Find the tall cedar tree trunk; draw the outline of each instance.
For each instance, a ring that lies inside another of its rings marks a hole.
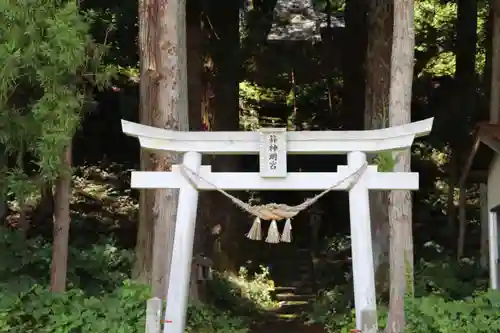
[[[139,0],[139,41],[140,63],[140,95],[139,118],[141,124],[152,125],[151,118],[153,102],[157,100],[158,88],[156,83],[152,74],[156,72],[156,65],[154,60],[155,48],[156,12],[154,9],[154,0]],[[133,277],[138,281],[145,284],[150,284],[152,277],[154,226],[154,222],[152,214],[152,203],[154,190],[140,190],[138,232],[135,252],[136,256],[133,271]],[[151,163],[150,153],[141,148],[140,162],[142,171],[149,171],[153,170]]]
[[[203,89],[202,78],[203,66],[202,57],[203,53],[202,42],[201,17],[201,10],[199,0],[187,0],[187,14],[186,18],[187,32],[187,65],[188,97],[189,129],[192,131],[200,131],[202,128],[202,93]],[[200,217],[203,210],[201,206],[204,202],[200,196],[195,233],[195,239],[193,251],[194,256],[203,252],[203,248],[204,229],[201,224],[202,220]],[[203,297],[204,291],[200,290],[197,279],[197,270],[193,266],[190,285],[190,299],[197,300]]]
[[[493,0],[492,7],[493,15],[492,41],[491,72],[492,73],[491,78],[490,101],[490,122],[495,123],[500,123],[500,0]]]
[[[342,52],[341,56],[342,72],[344,84],[342,96],[343,112],[346,116],[344,122],[349,130],[361,130],[363,127],[363,120],[365,105],[365,100],[360,98],[360,94],[365,95],[365,60],[367,44],[367,9],[366,0],[346,0],[345,16],[346,26],[343,32]]]
[[[457,25],[456,75],[456,81],[459,93],[458,96],[460,100],[459,119],[459,123],[463,124],[463,134],[459,136],[453,147],[453,152],[463,154],[464,148],[466,143],[463,138],[466,138],[469,131],[468,120],[477,108],[476,97],[476,80],[475,63],[477,32],[477,0],[458,0]],[[465,214],[466,197],[466,188],[460,189],[461,213],[458,231],[457,248],[457,257],[461,258],[464,254],[465,239],[467,222]]]
[[[412,227],[412,212],[411,191],[396,190],[390,192],[389,199],[390,243],[390,292],[389,313],[386,330],[390,333],[403,333],[405,324],[404,305],[404,299],[407,288],[413,288],[413,250]],[[414,32],[414,13],[413,0],[394,0],[394,21],[391,66],[391,77],[389,110],[390,126],[402,125],[411,122],[411,111],[415,37]],[[395,172],[410,172],[411,150],[407,150],[397,154]]]
[[[365,129],[374,129],[387,127],[388,123],[390,80],[393,16],[393,2],[371,0],[368,17],[368,33],[367,64],[366,68],[367,74],[365,100]],[[376,281],[377,294],[387,297],[389,286],[389,237],[388,206],[388,194],[384,191],[370,191],[370,211],[372,218],[372,232],[374,265]]]
[[[212,73],[209,88],[213,89],[213,96],[206,96],[214,101],[208,100],[210,108],[211,129],[218,131],[234,131],[239,129],[239,87],[240,61],[239,17],[240,1],[232,0],[211,2],[207,9],[207,15],[211,25],[210,49]],[[212,241],[207,250],[212,256],[216,268],[224,271],[236,272],[239,256],[238,245],[241,241],[244,234],[242,223],[236,223],[241,219],[235,216],[241,213],[233,204],[220,194],[215,192],[210,194],[211,207],[209,224],[213,232]],[[238,170],[239,160],[238,156],[216,156],[213,162],[214,170],[218,172]]]
[[[156,72],[152,73],[155,77],[158,88],[156,103],[152,105],[151,124],[155,127],[184,131],[189,131],[187,90],[186,11],[186,0],[156,0],[156,6],[150,8],[156,10],[157,17],[156,26],[156,48],[155,56]],[[152,200],[154,228],[152,279],[152,286],[153,296],[166,299],[174,237],[178,196],[178,190],[168,189],[156,189]],[[163,171],[170,170],[171,165],[181,163],[179,154],[162,151],[158,151],[151,155],[151,162],[155,171]]]
[[[53,244],[52,249],[51,276],[51,290],[54,292],[64,292],[66,288],[67,269],[68,249],[70,222],[71,221],[70,214],[71,182],[72,147],[71,142],[63,154],[63,160],[64,166],[68,169],[59,176],[55,183],[54,210]]]

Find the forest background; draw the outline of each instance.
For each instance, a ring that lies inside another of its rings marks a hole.
[[[140,152],[137,141],[122,134],[120,118],[150,124],[166,120],[140,103],[141,88],[154,95],[154,84],[139,69],[139,28],[141,3],[130,1],[101,1],[19,0],[0,2],[0,59],[2,78],[0,86],[0,165],[2,169],[0,212],[3,226],[0,230],[0,332],[85,332],[90,331],[143,332],[146,298],[163,293],[162,274],[165,263],[155,246],[168,250],[168,242],[155,242],[154,221],[159,218],[155,207],[163,193],[142,194],[130,189],[129,171],[162,167],[155,156]],[[315,10],[340,23],[321,30],[321,41],[268,41],[276,0],[222,1],[187,0],[188,113],[190,130],[255,130],[260,127],[281,126],[293,130],[336,130],[386,127],[390,77],[392,18],[391,5],[361,0],[314,1]],[[420,190],[413,196],[413,227],[415,258],[415,295],[407,303],[407,329],[411,332],[482,332],[500,330],[499,294],[487,291],[487,246],[480,222],[479,184],[470,182],[466,188],[466,225],[458,224],[459,190],[456,186],[471,143],[470,134],[478,120],[488,120],[491,73],[491,25],[493,12],[488,2],[467,0],[450,1],[420,0],[414,2],[416,39],[412,113],[412,121],[436,117],[431,135],[417,141],[412,150],[412,169],[420,174]],[[188,319],[188,332],[242,332],[264,329],[262,323],[292,323],[299,330],[336,332],[353,328],[352,293],[347,195],[341,192],[324,197],[313,211],[298,217],[294,227],[294,244],[274,246],[252,242],[243,238],[252,220],[216,193],[204,194],[201,199],[195,252],[212,258],[215,279],[194,285]],[[383,328],[388,292],[386,218],[383,210],[375,212],[377,271],[377,290],[381,302],[380,323]],[[346,160],[338,156],[301,156],[288,159],[290,170],[330,171]],[[247,156],[207,158],[216,170],[257,171],[257,158]],[[311,194],[299,192],[247,193],[238,195],[249,201],[298,203]],[[486,152],[478,163],[486,165],[491,157]],[[309,218],[314,215],[319,222],[310,224]]]

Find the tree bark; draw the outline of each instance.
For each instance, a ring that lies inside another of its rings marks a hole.
[[[479,186],[480,198],[480,223],[481,227],[480,246],[480,266],[485,269],[488,267],[489,257],[489,246],[488,241],[489,243],[488,228],[488,217],[487,194],[487,184],[481,182]]]
[[[156,11],[157,16],[155,61],[156,71],[152,73],[155,77],[158,90],[155,103],[152,107],[152,114],[151,124],[155,127],[184,131],[189,130],[188,114],[186,48],[186,0],[173,1],[161,0],[156,0],[156,6],[149,8]],[[178,197],[178,190],[168,189],[157,189],[154,191],[153,204],[154,241],[153,246],[152,287],[154,297],[166,298],[170,271],[170,267],[173,245]],[[159,151],[152,155],[151,162],[155,171],[169,171],[172,165],[180,163],[180,156],[176,153]]]
[[[55,182],[54,213],[53,245],[52,250],[51,275],[51,290],[54,292],[64,292],[66,287],[68,249],[70,222],[71,221],[70,214],[71,182],[72,147],[71,142],[63,153],[63,164],[69,169],[64,171]]]
[[[207,12],[208,17],[212,25],[210,35],[209,47],[211,56],[209,62],[205,65],[210,69],[209,82],[206,93],[211,94],[204,99],[210,109],[210,113],[207,118],[211,121],[210,130],[219,131],[234,131],[239,129],[239,101],[240,51],[239,16],[240,1],[221,1],[209,6]],[[219,230],[211,236],[212,243],[207,245],[207,251],[211,256],[217,269],[224,271],[236,272],[238,264],[239,245],[244,234],[244,225],[235,222],[240,211],[226,198],[218,193],[210,193],[211,206],[208,223],[207,230]],[[218,172],[237,171],[239,163],[239,156],[218,156],[212,160],[214,171]]]
[[[348,0],[346,3],[345,16],[346,26],[343,32],[343,38],[341,60],[343,80],[344,82],[342,96],[343,111],[346,116],[345,121],[349,130],[359,130],[363,128],[363,116],[365,108],[365,99],[359,98],[360,94],[365,94],[365,62],[367,47],[367,5],[366,0]]]
[[[390,243],[390,280],[391,285],[390,292],[389,313],[386,330],[390,333],[400,333],[404,331],[405,322],[404,307],[404,297],[408,287],[413,289],[413,250],[412,227],[412,212],[411,191],[396,190],[390,192],[389,199]],[[414,32],[414,13],[413,0],[394,0],[394,21],[391,66],[391,76],[389,114],[390,126],[396,126],[411,122],[411,106],[415,39]],[[395,172],[410,172],[411,151],[408,149],[397,156],[395,168]]]
[[[464,256],[465,244],[465,239],[467,226],[466,203],[466,189],[464,188],[465,184],[463,184],[459,192],[459,230],[457,242],[457,259],[460,260]]]
[[[492,50],[491,63],[492,69],[490,95],[490,101],[489,105],[490,113],[490,123],[500,123],[500,0],[494,0],[492,4],[492,19],[493,23],[492,34]]]
[[[186,18],[187,32],[187,71],[188,91],[189,129],[193,131],[199,131],[203,129],[202,124],[202,100],[203,84],[202,80],[203,66],[203,54],[201,16],[200,0],[187,0],[187,14]],[[193,251],[194,257],[203,252],[203,242],[205,235],[201,217],[206,205],[206,197],[201,192],[196,223],[195,238]],[[200,284],[198,284],[196,267],[194,264],[191,276],[189,299],[196,300],[201,299],[204,294]]]
[[[185,1],[147,0],[139,0],[139,33],[141,84],[140,91],[140,117],[141,123],[161,128],[179,130],[188,130],[188,111],[187,90]],[[166,299],[175,226],[177,203],[177,190],[156,189],[141,191],[138,236],[136,250],[136,261],[134,269],[134,277],[140,281],[152,283],[153,296]],[[180,163],[178,154],[160,151],[153,153],[143,152],[141,154],[141,170],[164,171],[169,170],[172,164]]]
[[[456,61],[456,73],[455,75],[457,86],[459,105],[457,124],[459,133],[455,133],[454,139],[452,142],[453,153],[456,154],[459,166],[463,157],[467,141],[463,138],[467,138],[470,129],[469,120],[476,109],[476,75],[475,64],[477,33],[477,0],[458,0],[457,17],[457,38]],[[466,200],[465,196],[466,188],[460,188],[460,208],[457,241],[457,258],[463,257],[465,237],[467,222],[464,209],[465,209]]]
[[[393,5],[392,1],[382,2],[376,0],[371,2],[368,17],[368,37],[365,104],[365,129],[375,129],[387,127],[389,119],[389,102],[392,38],[393,16]],[[372,233],[374,264],[377,294],[385,298],[389,289],[389,232],[388,209],[388,194],[384,191],[370,191],[370,211],[372,218]]]
[[[140,95],[139,118],[141,124],[152,125],[151,119],[152,107],[154,102],[157,98],[158,90],[157,85],[152,74],[156,72],[156,65],[154,58],[156,48],[155,44],[156,14],[154,0],[140,0],[138,9],[139,13],[139,39],[140,73]],[[150,284],[152,276],[154,228],[152,213],[152,207],[154,190],[140,190],[138,231],[136,249],[135,248],[136,258],[133,270],[133,278],[142,283]],[[150,153],[141,149],[140,162],[142,171],[152,171],[151,158]]]

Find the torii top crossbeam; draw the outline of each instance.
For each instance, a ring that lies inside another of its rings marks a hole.
[[[287,153],[296,154],[345,154],[349,152],[356,151],[371,153],[376,152],[405,149],[411,146],[414,138],[428,135],[432,129],[433,117],[424,120],[403,125],[375,130],[353,131],[289,131],[286,136]],[[185,132],[162,129],[122,120],[122,128],[124,133],[139,139],[141,147],[148,149],[164,150],[180,152],[194,151],[207,154],[258,154],[261,150],[260,132]]]

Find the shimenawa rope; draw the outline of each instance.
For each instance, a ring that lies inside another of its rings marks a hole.
[[[351,180],[346,190],[349,190],[356,184],[367,168],[367,163],[364,163],[361,167],[315,196],[306,200],[301,204],[294,206],[289,206],[285,204],[270,203],[265,205],[252,205],[244,202],[208,181],[192,170],[183,164],[179,165],[180,171],[185,178],[194,188],[198,188],[197,184],[200,180],[203,181],[228,198],[236,205],[256,218],[250,230],[246,236],[250,239],[255,240],[261,240],[262,236],[261,229],[261,220],[270,220],[271,222],[266,239],[267,243],[291,242],[291,219],[300,212],[308,208],[328,193],[346,181]],[[286,218],[286,221],[282,235],[280,236],[276,221],[282,220]]]

